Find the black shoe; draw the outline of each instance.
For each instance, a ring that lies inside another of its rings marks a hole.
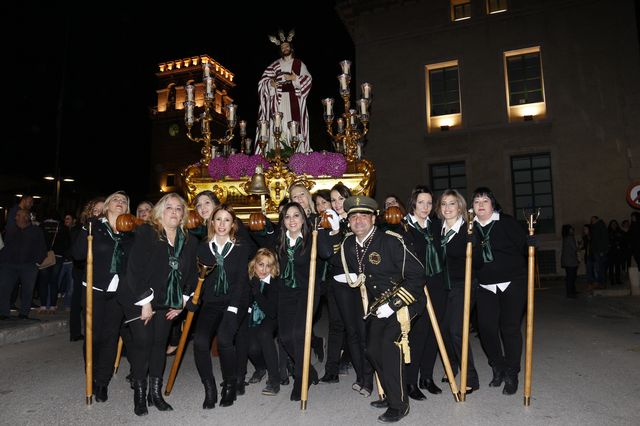
[[[475,391],[479,389],[479,384],[475,384],[473,385],[469,385],[466,387],[466,391],[465,394],[467,395],[471,394]]]
[[[148,411],[146,402],[147,380],[133,380],[134,398],[134,413],[138,416],[143,416],[148,414]]]
[[[385,398],[377,400],[371,402],[370,405],[375,408],[388,408],[389,405],[387,400]]]
[[[280,383],[281,386],[286,386],[290,384],[290,380],[288,376],[287,377],[281,378]]]
[[[325,373],[321,379],[320,380],[321,382],[326,383],[339,383],[339,376],[336,374],[327,374],[325,371]]]
[[[108,387],[105,385],[96,385],[94,389],[95,398],[96,402],[106,402],[108,399]]]
[[[278,394],[280,390],[280,385],[277,383],[273,383],[267,382],[266,386],[265,387],[262,391],[261,393],[264,395],[270,396],[274,396]]]
[[[248,382],[249,384],[253,384],[261,382],[265,375],[266,375],[267,371],[266,369],[256,369],[251,377]]]
[[[517,376],[507,375],[505,375],[504,380],[505,385],[502,392],[505,395],[512,395],[516,393],[518,388],[518,380]]]
[[[215,380],[208,380],[203,383],[205,390],[205,398],[203,404],[203,409],[211,409],[215,408],[215,405],[217,401],[217,391],[215,383]]]
[[[436,385],[435,384],[432,378],[428,378],[430,379],[421,379],[419,383],[419,388],[427,390],[429,393],[434,394],[441,394],[442,390]]]
[[[82,335],[77,335],[79,336],[74,336],[70,337],[70,341],[72,342],[84,340],[84,336]]]
[[[293,401],[300,401],[301,399],[301,380],[294,380],[293,388],[290,396],[290,400]]]
[[[222,396],[220,402],[220,407],[225,407],[232,406],[236,398],[236,384],[231,384],[227,385],[226,382],[222,392]]]
[[[400,420],[409,414],[409,406],[408,403],[404,409],[400,409],[388,408],[385,413],[378,417],[378,421],[384,423],[391,423],[396,422]]]
[[[504,379],[504,373],[503,369],[499,367],[493,366],[492,369],[493,373],[493,377],[491,381],[488,385],[490,387],[500,387]]]
[[[427,398],[426,397],[420,390],[417,386],[412,384],[408,384],[407,387],[407,393],[410,398],[419,401],[426,400]]]
[[[147,402],[149,406],[154,406],[160,411],[171,411],[173,410],[172,406],[165,401],[162,396],[162,378],[158,377],[149,377],[149,393],[147,398]]]
[[[244,377],[239,380],[238,381],[236,387],[236,393],[239,397],[240,396],[245,394],[245,384]]]

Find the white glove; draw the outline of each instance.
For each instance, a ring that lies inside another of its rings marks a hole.
[[[390,307],[389,303],[385,303],[385,304],[379,307],[376,312],[376,316],[381,319],[383,318],[387,318],[393,314],[394,312],[392,308]]]
[[[328,214],[328,218],[327,218],[331,225],[332,229],[332,231],[338,231],[340,228],[340,218],[338,214],[333,210],[332,209],[328,209],[324,211]]]

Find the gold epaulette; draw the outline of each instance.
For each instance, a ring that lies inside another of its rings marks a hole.
[[[401,240],[403,240],[403,236],[397,233],[390,230],[386,230],[385,233],[389,235],[393,236]]]

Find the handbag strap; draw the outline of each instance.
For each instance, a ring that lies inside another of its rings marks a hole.
[[[54,234],[54,236],[50,245],[50,250],[52,250],[56,239],[59,228],[59,221],[57,224],[56,230]]]

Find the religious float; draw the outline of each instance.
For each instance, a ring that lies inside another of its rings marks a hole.
[[[203,63],[203,84],[198,86],[204,91],[201,111],[196,115],[196,86],[190,84],[186,86],[185,119],[188,139],[202,144],[200,161],[186,167],[182,175],[185,185],[188,202],[192,203],[196,195],[203,190],[212,190],[222,203],[232,204],[239,218],[247,222],[252,213],[262,212],[272,220],[277,219],[279,203],[288,195],[289,186],[301,182],[311,193],[323,189],[331,189],[337,182],[346,185],[354,195],[373,195],[376,175],[374,164],[362,157],[362,143],[368,131],[372,86],[368,83],[361,84],[362,98],[356,101],[356,109],[352,109],[350,86],[350,61],[341,61],[340,92],[344,105],[344,111],[334,123],[334,99],[328,98],[323,101],[326,130],[333,143],[336,152],[296,152],[304,137],[298,132],[299,124],[295,121],[286,123],[288,131],[284,135],[282,113],[275,113],[269,121],[260,119],[256,139],[257,149],[253,149],[252,140],[247,137],[245,120],[238,123],[235,104],[229,104],[225,106],[227,128],[224,136],[215,139],[210,125],[214,106],[213,91],[215,87],[209,63]],[[240,139],[240,152],[236,153],[230,147],[237,126]],[[271,135],[276,142],[269,152],[266,147]],[[199,126],[199,132],[192,131]]]

